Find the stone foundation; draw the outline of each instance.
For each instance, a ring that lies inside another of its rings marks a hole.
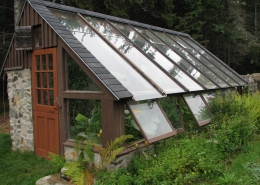
[[[32,110],[32,104],[31,81],[31,73],[30,69],[26,69],[22,70],[12,71],[7,72],[8,80],[8,94],[9,104],[10,128],[12,143],[12,149],[22,151],[33,151],[34,149],[33,127]]]
[[[122,168],[127,168],[131,161],[134,156],[139,155],[143,155],[144,153],[145,152],[150,154],[154,152],[153,144],[148,146],[146,146],[139,148],[134,148],[134,147],[128,152],[124,154],[117,157],[107,168],[109,170],[114,170]],[[65,158],[68,162],[71,161],[77,160],[77,153],[74,148],[66,146],[64,148],[65,154]],[[99,154],[95,153],[94,160],[94,162],[95,166],[99,166],[100,164],[101,159]]]

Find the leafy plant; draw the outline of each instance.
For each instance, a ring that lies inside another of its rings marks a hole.
[[[241,184],[241,180],[237,179],[237,177],[232,173],[225,173],[223,177],[219,177],[218,180],[218,184],[223,185],[236,185]]]

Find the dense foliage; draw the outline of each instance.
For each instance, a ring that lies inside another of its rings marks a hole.
[[[257,172],[260,168],[259,160],[256,162],[243,162],[239,168],[243,173],[244,176],[236,176],[235,170],[230,172],[228,168],[232,162],[233,157],[239,154],[247,153],[254,144],[252,143],[259,138],[260,120],[259,121],[260,111],[260,96],[256,94],[252,96],[248,95],[241,97],[235,94],[231,94],[224,97],[219,97],[212,101],[211,107],[214,113],[214,117],[210,124],[199,128],[192,120],[186,120],[185,124],[186,132],[177,136],[177,138],[171,138],[156,144],[154,151],[141,152],[139,157],[134,158],[128,169],[124,169],[111,172],[105,171],[98,176],[97,184],[257,184],[257,178]],[[251,178],[256,175],[256,178]]]

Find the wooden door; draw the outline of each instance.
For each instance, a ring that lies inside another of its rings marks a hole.
[[[48,158],[48,152],[59,154],[59,127],[58,116],[59,112],[57,103],[56,101],[58,93],[57,86],[57,69],[56,52],[56,48],[47,49],[37,50],[33,51],[32,58],[32,81],[33,103],[34,132],[35,150],[36,154],[43,157]]]

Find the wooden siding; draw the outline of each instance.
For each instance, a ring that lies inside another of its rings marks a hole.
[[[20,21],[19,26],[32,26],[36,25],[41,24],[42,28],[42,41],[43,47],[41,48],[47,48],[56,47],[58,42],[57,41],[58,36],[57,35],[52,29],[39,15],[30,5],[31,4],[27,3],[23,13]],[[32,51],[30,50],[16,50],[15,47],[15,38],[14,41],[10,49],[4,69],[5,68],[13,68],[17,67],[30,68],[32,67],[31,64],[32,59],[31,58]]]

